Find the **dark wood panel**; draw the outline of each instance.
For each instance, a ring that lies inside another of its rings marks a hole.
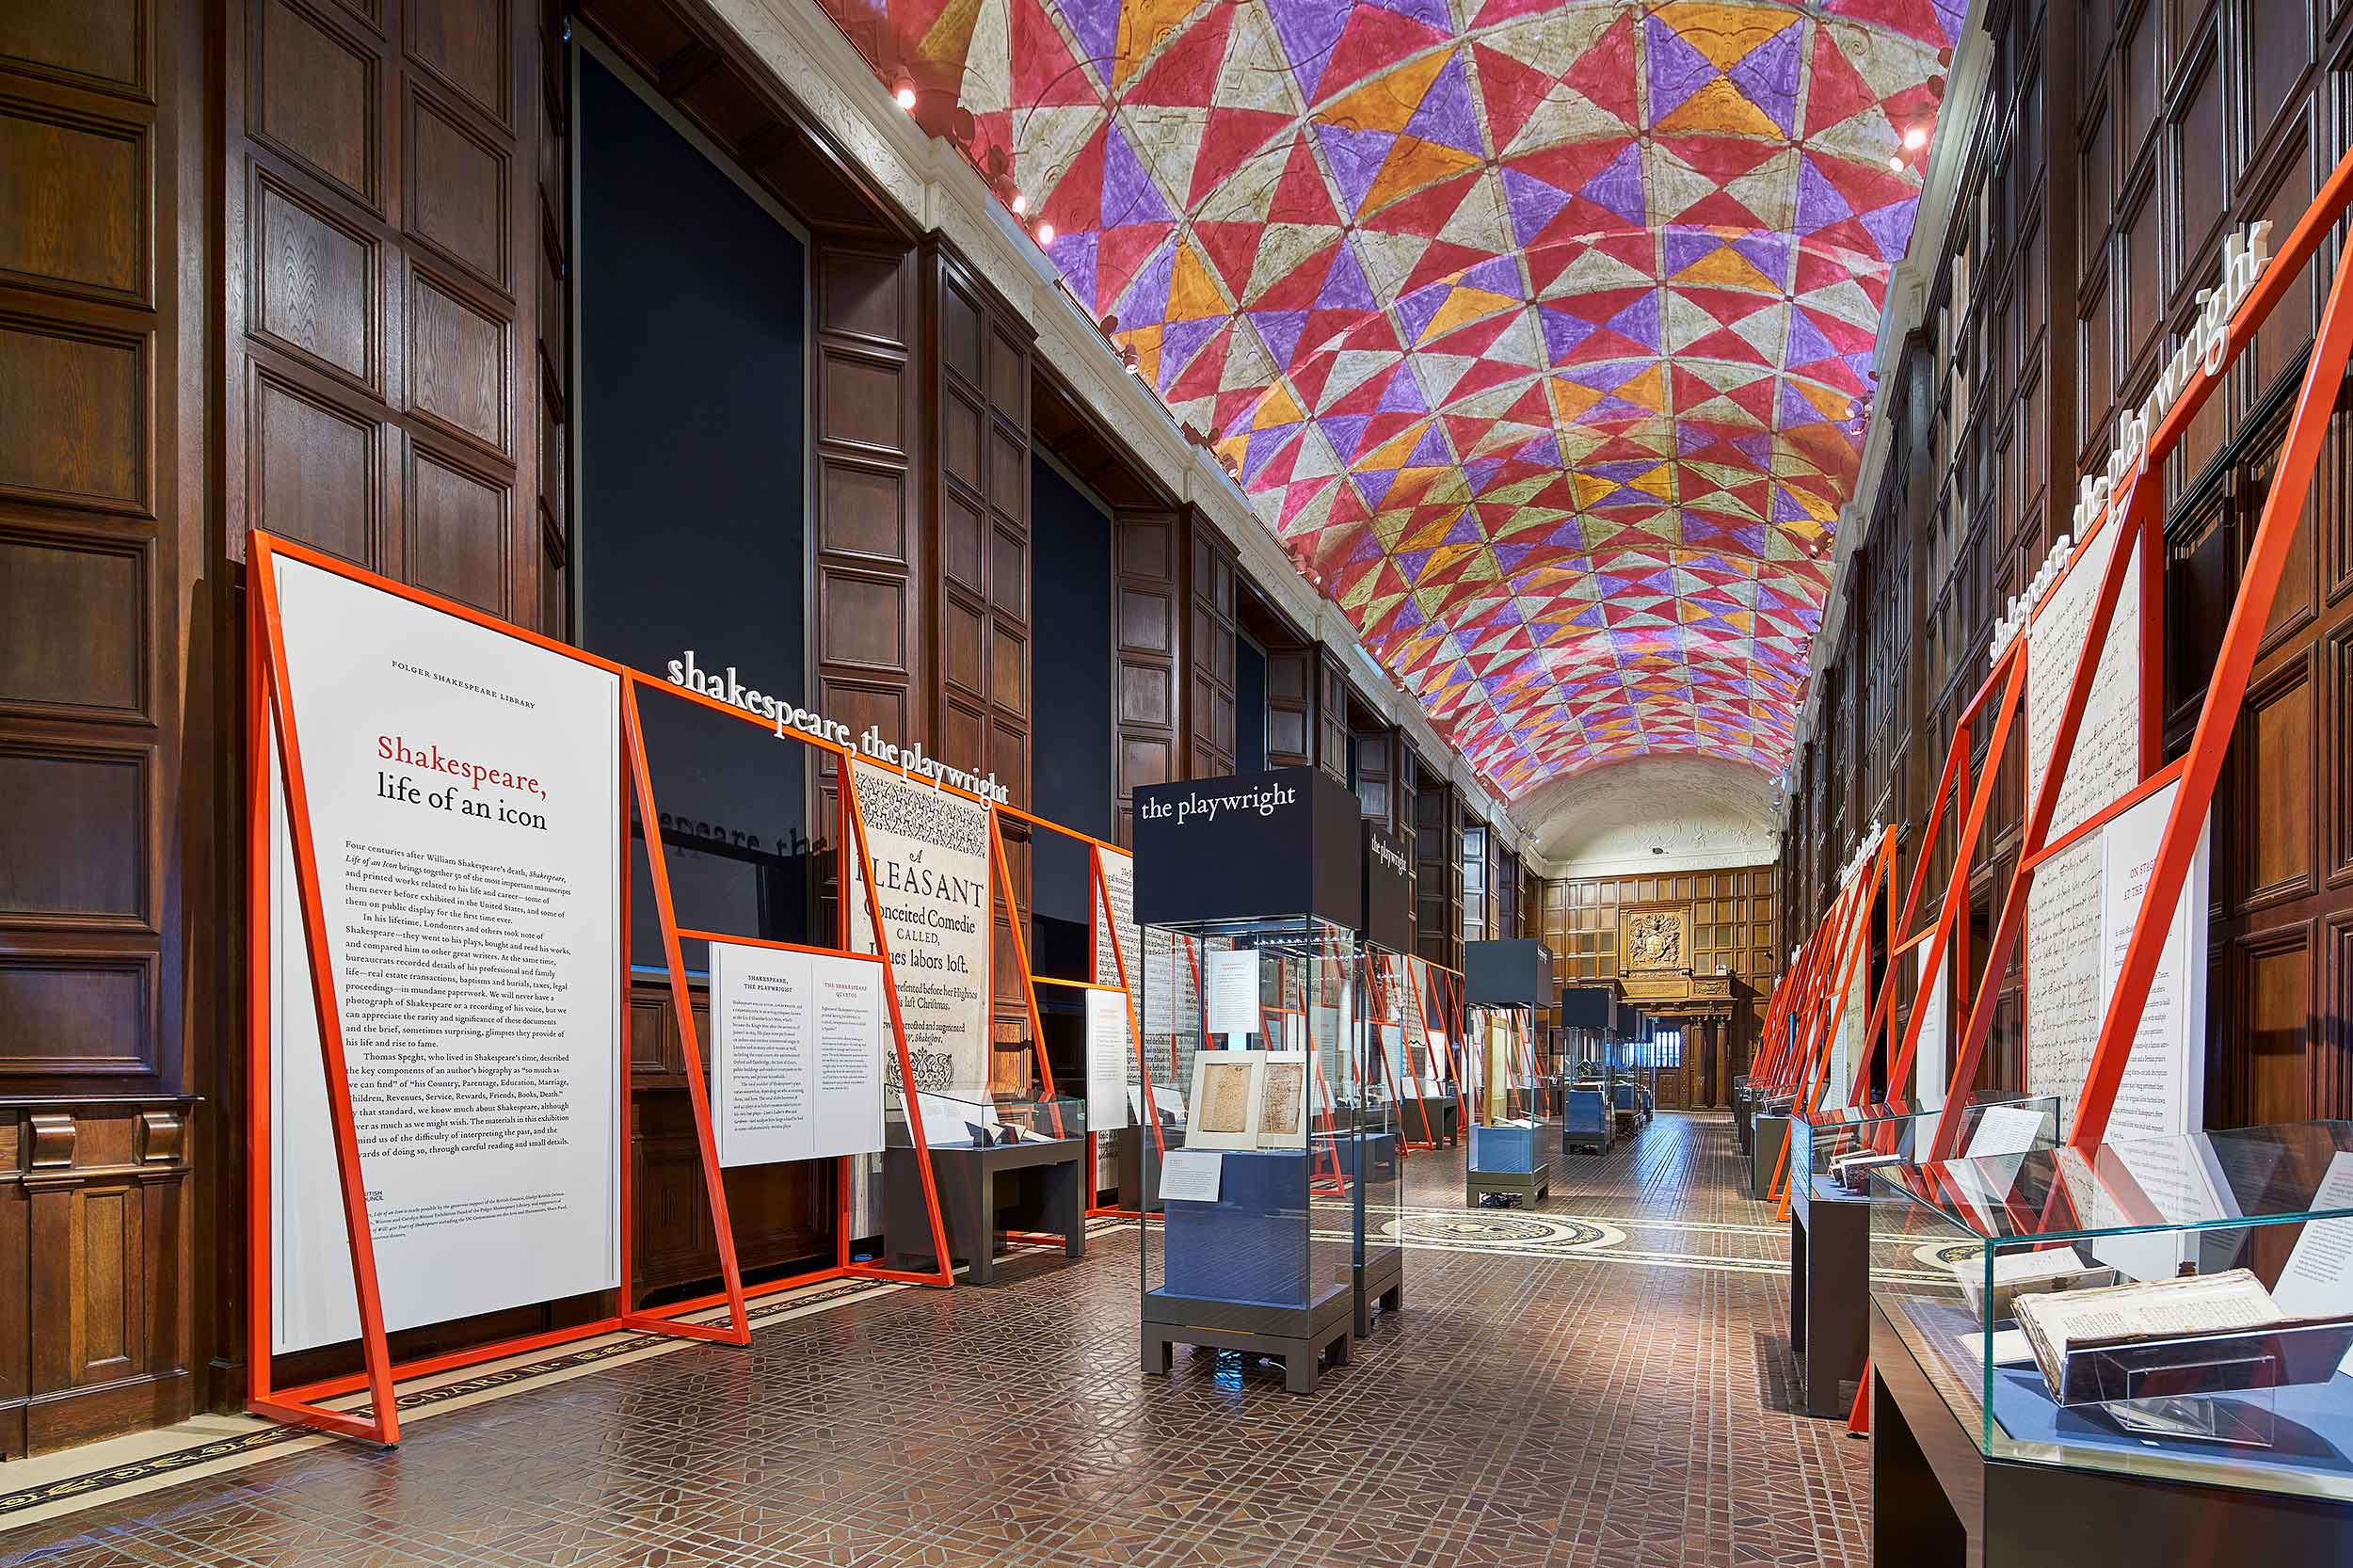
[[[463,297],[463,294],[419,268],[412,270],[408,312],[410,408],[450,432],[472,439],[504,456],[510,445],[509,419],[507,323]]]
[[[54,74],[104,86],[137,89],[146,87],[149,78],[147,40],[152,24],[145,0],[82,0],[78,3],[15,4],[0,8],[0,62],[34,74]]]
[[[1183,633],[1176,664],[1184,670],[1185,776],[1201,777],[1231,774],[1235,765],[1235,654],[1240,571],[1235,555],[1214,526],[1196,511],[1188,511],[1183,518],[1185,572]]]
[[[367,414],[256,369],[253,380],[252,453],[248,470],[248,494],[246,510],[250,525],[279,533],[374,569],[389,568],[381,513],[384,489],[379,476],[381,446],[377,425]]]
[[[315,363],[356,379],[368,389],[380,392],[382,376],[378,347],[376,240],[364,229],[346,226],[332,213],[288,184],[259,173],[252,200],[254,246],[255,331]]]
[[[134,336],[0,314],[0,496],[104,509],[144,508],[149,470],[148,389],[142,341]]]
[[[149,144],[141,123],[100,118],[42,103],[0,101],[0,210],[11,219],[0,228],[0,279],[140,304],[149,300],[152,246],[148,232]]]
[[[51,744],[0,737],[0,799],[10,803],[0,814],[0,925],[52,922],[146,931],[153,928],[154,847],[143,825],[152,820],[152,757],[146,746]]]
[[[287,0],[264,0],[251,10],[251,28],[257,36],[252,52],[250,121],[256,138],[336,185],[370,209],[377,208],[383,162],[379,115],[381,61],[376,53],[321,14]]]
[[[0,711],[72,713],[104,719],[140,718],[147,714],[152,640],[149,634],[149,544],[102,535],[83,536],[0,525],[0,625],[22,629],[48,626],[68,629],[69,635],[0,635]]]
[[[1117,813],[1115,838],[1128,843],[1134,791],[1176,776],[1178,600],[1177,557],[1180,524],[1174,511],[1116,510],[1112,527],[1113,720]]]
[[[43,1077],[152,1075],[161,1066],[156,1032],[158,1006],[158,962],[152,954],[36,951],[26,942],[0,954],[0,1075]]]

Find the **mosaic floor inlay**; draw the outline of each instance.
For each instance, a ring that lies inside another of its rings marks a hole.
[[[1664,1115],[1628,1145],[1559,1168],[1550,1202],[1516,1211],[1463,1208],[1460,1152],[1417,1154],[1407,1165],[1406,1308],[1308,1398],[1286,1395],[1273,1369],[1232,1356],[1182,1355],[1167,1380],[1138,1375],[1134,1226],[1097,1226],[1084,1261],[1027,1251],[1001,1267],[998,1286],[946,1291],[859,1288],[776,1309],[747,1351],[696,1345],[654,1354],[606,1352],[599,1364],[501,1369],[497,1386],[449,1397],[391,1453],[304,1440],[133,1496],[121,1478],[81,1477],[90,1507],[51,1517],[74,1482],[25,1490],[0,1567],[127,1568],[231,1564],[253,1568],[880,1568],[884,1565],[1409,1565],[1413,1568],[1652,1568],[1862,1563],[1867,1557],[1867,1447],[1791,1412],[1784,1229],[1741,1193],[1728,1120]]]

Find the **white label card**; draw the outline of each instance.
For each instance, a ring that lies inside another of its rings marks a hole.
[[[1206,1028],[1210,1034],[1251,1034],[1260,1031],[1257,953],[1250,950],[1226,951],[1211,950],[1205,954]]]
[[[1085,993],[1087,1071],[1087,1127],[1101,1132],[1129,1126],[1131,1106],[1126,1089],[1132,1057],[1126,994],[1119,991],[1092,990]]]
[[[1222,1184],[1223,1152],[1212,1150],[1175,1149],[1164,1155],[1159,1193],[1163,1200],[1215,1202],[1220,1196]]]
[[[1964,1158],[2022,1155],[2031,1150],[2043,1128],[2043,1111],[2034,1106],[1997,1105],[1986,1108],[1964,1152]]]

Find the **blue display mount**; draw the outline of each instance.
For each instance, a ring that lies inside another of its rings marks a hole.
[[[1310,1263],[1309,1206],[1310,1158],[1305,1151],[1225,1151],[1218,1201],[1165,1200],[1163,1294],[1190,1299],[1283,1307],[1305,1307],[1335,1289],[1348,1289],[1346,1279],[1316,1281]]]
[[[1470,1129],[1469,1168],[1478,1173],[1507,1174],[1533,1173],[1539,1164],[1536,1149],[1537,1128],[1475,1126]]]

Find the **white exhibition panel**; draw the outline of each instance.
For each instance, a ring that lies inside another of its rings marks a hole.
[[[1949,942],[1932,977],[1927,969],[1929,944],[1924,943],[1913,951],[1918,981],[1915,995],[1921,999],[1915,1005],[1924,1010],[1915,1045],[1914,1066],[1915,1100],[1923,1110],[1942,1110],[1950,1075],[1949,983],[1953,955]],[[1900,1085],[1892,1085],[1890,1093],[1900,1092]]]
[[[713,1131],[720,1164],[730,1167],[879,1152],[884,1148],[885,1002],[881,965],[847,956],[791,952],[749,943],[710,943],[710,1013]]]
[[[1127,996],[1119,990],[1090,990],[1085,992],[1086,1101],[1086,1126],[1090,1130],[1108,1131],[1130,1126],[1130,1103],[1127,1090],[1132,1055]]]
[[[619,684],[610,672],[281,556],[275,562],[291,708],[297,730],[386,1330],[392,1331],[616,1287],[619,1253],[620,904]],[[273,738],[269,943],[273,1351],[283,1353],[357,1338],[360,1329],[287,808]]]
[[[2026,1091],[2059,1096],[2062,1136],[2073,1120],[2173,792],[2169,787],[2039,866],[2026,898]],[[2182,900],[2172,912],[2166,947],[2105,1134],[2109,1141],[2185,1133],[2201,1128],[2205,1014],[2203,944],[2208,899],[2208,843],[2203,828]],[[2053,841],[2138,785],[2141,728],[2139,562],[2136,544],[2111,625],[2101,646],[2073,751],[2060,785],[2047,841]],[[2026,633],[2026,800],[2030,807],[2046,775],[2065,699],[2087,644],[2094,600],[2120,531],[2110,524],[2087,542]]]
[[[989,1082],[989,971],[992,938],[989,808],[970,798],[904,777],[896,770],[859,760],[851,768],[905,1036],[919,1089],[985,1100]],[[849,883],[853,951],[876,952],[864,879],[852,874]],[[886,1064],[888,1078],[896,1081],[896,1059]]]

